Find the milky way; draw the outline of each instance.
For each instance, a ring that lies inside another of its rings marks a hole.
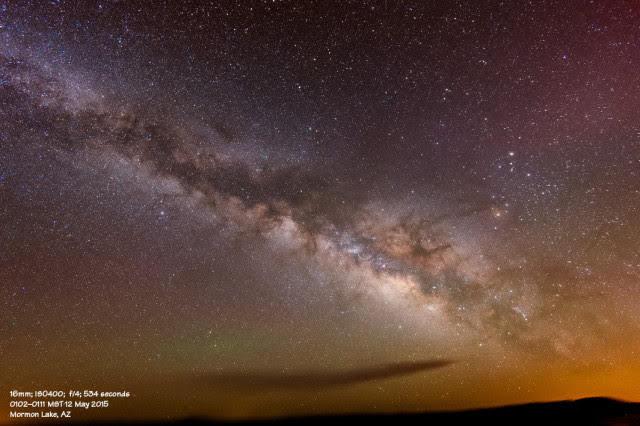
[[[138,397],[105,417],[210,415],[236,417],[317,412],[422,410],[596,395],[640,398],[634,361],[639,346],[640,208],[640,102],[638,9],[629,5],[492,3],[430,6],[421,2],[285,3],[184,3],[54,2],[0,2],[0,285],[2,374],[10,387],[78,384],[133,389]],[[244,395],[246,381],[277,385]]]

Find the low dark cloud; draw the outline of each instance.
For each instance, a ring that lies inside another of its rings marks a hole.
[[[445,367],[455,363],[451,360],[428,360],[426,361],[395,363],[359,369],[337,372],[313,371],[305,371],[293,373],[248,372],[226,373],[213,373],[200,376],[195,380],[211,386],[232,388],[251,389],[279,388],[284,389],[296,389],[300,390],[352,385],[361,383],[398,377]]]

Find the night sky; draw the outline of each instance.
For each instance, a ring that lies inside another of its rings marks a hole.
[[[640,400],[640,35],[640,7],[632,1],[433,1],[274,1],[182,1],[0,1],[0,416],[6,421],[8,390],[77,387],[132,391],[135,396],[108,409],[89,411],[84,418],[245,417],[348,412],[397,412],[463,408],[598,395]]]

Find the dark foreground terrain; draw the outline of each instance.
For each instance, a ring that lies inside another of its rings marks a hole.
[[[400,425],[529,425],[640,425],[640,403],[630,403],[604,398],[587,398],[579,400],[529,404],[454,412],[436,412],[416,414],[400,414],[378,415],[356,414],[352,415],[301,417],[241,422],[225,422],[197,418],[163,422],[149,422],[131,423],[141,426],[164,425],[235,425],[256,424],[276,426],[280,425],[303,424],[315,425],[362,424],[373,425],[377,424]],[[90,423],[104,426],[126,424],[126,422],[101,422],[99,423]],[[79,425],[84,423],[70,422],[65,424]]]

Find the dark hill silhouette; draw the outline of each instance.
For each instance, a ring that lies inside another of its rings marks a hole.
[[[253,424],[269,426],[285,426],[297,424],[314,425],[352,425],[356,424],[375,425],[379,424],[392,425],[414,425],[418,426],[445,425],[565,425],[640,426],[640,403],[632,403],[606,398],[587,398],[578,400],[537,403],[449,412],[432,412],[409,414],[362,414],[297,417],[263,420],[254,420],[233,422],[196,418],[163,422],[95,422],[87,423],[69,422],[64,425],[81,425],[88,424],[101,426],[131,424],[140,426],[169,425],[181,426],[186,425],[212,426],[217,425],[234,425],[239,426]]]

